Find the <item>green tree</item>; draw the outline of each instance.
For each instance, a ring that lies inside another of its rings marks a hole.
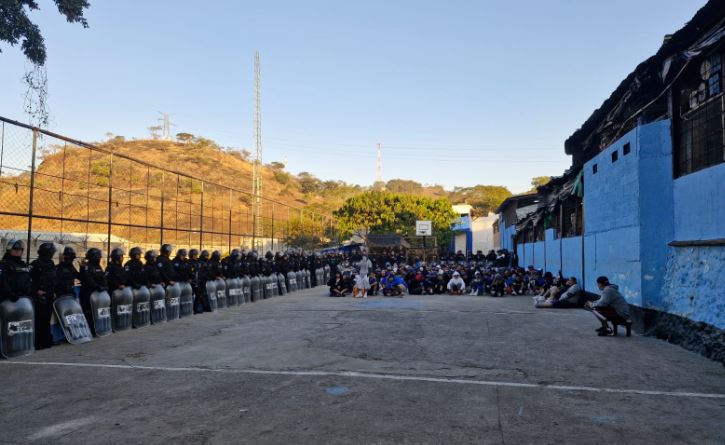
[[[445,237],[457,216],[453,210],[450,202],[446,199],[433,199],[417,195],[396,194],[390,192],[373,190],[356,195],[347,199],[341,207],[333,213],[337,220],[337,227],[341,236],[348,237],[353,234],[364,236],[368,233],[397,233],[407,237],[415,234],[415,221],[420,220],[431,220],[435,236]]]
[[[450,200],[455,203],[465,203],[471,205],[475,216],[483,216],[495,210],[504,200],[513,195],[505,186],[481,185],[470,187],[460,188],[456,187],[450,196]]]
[[[531,183],[532,187],[532,191],[536,191],[537,187],[542,186],[550,182],[551,178],[550,176],[538,176],[532,178]]]
[[[411,180],[393,179],[388,181],[386,185],[387,190],[393,193],[397,193],[412,194],[421,193],[423,188],[421,184],[415,181]]]
[[[29,19],[28,12],[39,9],[37,0],[0,0],[0,41],[4,41],[13,46],[19,43],[25,56],[34,64],[40,66],[44,65],[47,57],[45,42],[39,27]],[[69,23],[80,23],[84,28],[88,28],[88,23],[83,14],[85,9],[89,8],[90,4],[88,0],[54,0],[58,10],[65,17]]]
[[[176,134],[176,139],[181,143],[187,144],[193,140],[194,139],[194,135],[189,133],[183,132]]]
[[[322,181],[313,175],[308,172],[300,172],[297,178],[300,185],[300,191],[303,193],[319,193],[322,188]]]

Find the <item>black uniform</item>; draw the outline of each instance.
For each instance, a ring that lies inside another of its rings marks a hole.
[[[56,268],[55,264],[51,259],[43,258],[38,258],[30,264],[31,292],[34,305],[35,323],[35,345],[36,349],[42,349],[51,347],[53,343],[50,328],[50,321],[52,313],[52,305],[56,283]]]
[[[75,280],[79,278],[79,273],[75,268],[72,261],[66,262],[65,261],[60,263],[56,267],[56,280],[55,295],[58,297],[68,295],[74,295]]]
[[[195,272],[197,282],[197,286],[195,294],[195,299],[194,308],[196,313],[209,312],[211,311],[209,300],[206,291],[206,283],[210,280],[214,280],[210,272],[209,261],[201,258],[194,260],[191,267]]]
[[[150,286],[143,262],[139,259],[133,259],[133,258],[125,263],[124,268],[128,285],[132,286],[133,289],[138,289],[144,286]]]
[[[111,293],[116,290],[126,286],[128,283],[127,275],[124,267],[119,264],[115,263],[110,263],[107,267],[106,273],[106,277],[108,288]]]
[[[191,282],[191,274],[189,262],[188,260],[178,256],[177,256],[172,260],[172,265],[178,281],[183,282]]]
[[[168,285],[174,282],[179,281],[177,274],[171,261],[167,256],[161,255],[156,259],[156,263],[162,280],[165,285]]]
[[[29,269],[25,262],[19,257],[15,257],[6,252],[0,264],[0,302],[7,300],[16,301],[21,297],[30,297],[31,294]]]
[[[107,291],[108,289],[105,274],[101,266],[88,263],[81,267],[80,274],[81,287],[80,300],[86,319],[89,323],[95,336],[95,326],[93,314],[90,301],[90,295],[94,292]]]
[[[142,266],[148,283],[150,285],[162,284],[163,280],[161,274],[159,270],[158,263],[147,263]]]

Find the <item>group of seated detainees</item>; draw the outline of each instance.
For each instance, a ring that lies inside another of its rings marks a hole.
[[[607,277],[599,277],[596,282],[603,295],[595,302],[588,301],[576,277],[564,277],[560,270],[558,276],[530,266],[526,269],[508,265],[513,262],[510,254],[504,249],[497,252],[492,251],[484,256],[480,251],[475,255],[464,255],[460,252],[426,261],[416,258],[408,259],[396,252],[368,256],[365,252],[348,255],[340,255],[329,283],[331,297],[344,297],[350,295],[363,298],[380,295],[401,298],[406,295],[440,294],[503,297],[509,295],[532,295],[535,308],[542,309],[584,308],[592,311],[602,325],[596,332],[603,337],[612,333],[609,322],[623,323],[629,321],[628,304],[616,286],[610,283]]]

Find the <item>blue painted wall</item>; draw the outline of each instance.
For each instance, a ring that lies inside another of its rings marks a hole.
[[[725,246],[692,246],[690,247],[669,247],[667,251],[666,271],[661,294],[661,302],[662,310],[725,329]],[[674,241],[725,239],[725,164],[721,164],[675,179],[673,186]]]
[[[500,239],[500,249],[506,249],[512,252],[513,248],[513,243],[512,238],[516,231],[515,226],[516,225],[512,225],[507,227],[502,227],[503,221],[500,226],[500,233],[499,231]]]
[[[667,312],[725,329],[725,246],[669,247],[670,241],[687,241],[725,239],[725,163],[673,180],[670,120],[665,120],[637,127],[623,136],[584,165],[584,237],[554,239],[553,231],[546,230],[546,241],[518,246],[519,264],[522,268],[531,265],[556,273],[560,268],[566,276],[575,275],[586,290],[596,292],[596,276],[605,275],[617,285],[630,304]],[[625,156],[623,149],[629,143],[630,153]],[[616,151],[619,158],[613,163],[611,156]],[[584,245],[584,255],[582,259],[582,241]]]
[[[674,238],[681,241],[725,238],[725,164],[721,164],[679,178],[674,181],[674,215],[675,231]]]

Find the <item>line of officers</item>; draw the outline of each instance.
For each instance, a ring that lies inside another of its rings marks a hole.
[[[219,251],[178,249],[172,258],[173,246],[163,243],[158,254],[155,250],[144,251],[139,247],[130,248],[128,261],[124,262],[125,252],[120,248],[113,248],[106,269],[101,266],[102,252],[97,248],[88,248],[79,270],[75,268],[76,251],[68,245],[60,252],[58,265],[53,259],[57,251],[54,243],[42,243],[37,250],[38,258],[28,265],[22,260],[25,247],[23,240],[10,240],[6,246],[6,251],[0,263],[0,322],[3,316],[12,320],[12,308],[3,310],[4,302],[16,302],[23,297],[30,297],[34,311],[35,349],[49,348],[60,339],[51,332],[51,320],[53,316],[53,302],[58,298],[77,295],[85,317],[89,322],[94,318],[91,296],[104,291],[110,294],[126,288],[137,289],[162,285],[167,288],[177,283],[188,283],[193,291],[193,313],[209,312],[213,310],[207,290],[207,283],[211,281],[247,277],[287,276],[289,272],[309,271],[310,288],[324,283],[324,278],[319,272],[327,264],[320,256],[303,254],[298,252],[274,254],[268,251],[264,257],[258,256],[257,252],[234,249],[224,259]],[[3,327],[8,337],[24,328],[19,325],[10,325],[4,322]],[[79,282],[80,292],[76,292]]]

